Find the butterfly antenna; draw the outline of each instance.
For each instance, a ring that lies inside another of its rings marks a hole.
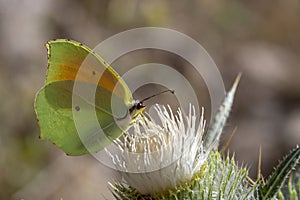
[[[175,93],[175,90],[169,89],[167,90],[165,90],[161,92],[155,94],[145,98],[139,102],[143,102],[148,100],[156,96],[160,95],[164,93],[169,92],[173,94]]]

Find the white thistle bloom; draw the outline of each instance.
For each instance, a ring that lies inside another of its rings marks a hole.
[[[132,128],[133,133],[125,132],[122,138],[115,141],[121,151],[121,155],[113,155],[108,152],[111,156],[116,168],[120,171],[127,184],[135,188],[143,194],[149,194],[154,195],[175,187],[192,179],[193,175],[198,172],[208,156],[209,152],[205,152],[202,141],[205,124],[203,107],[198,123],[194,107],[190,106],[189,113],[186,117],[179,108],[175,116],[169,106],[167,108],[156,105],[155,109],[162,125],[155,123],[153,119],[142,116],[137,118]]]

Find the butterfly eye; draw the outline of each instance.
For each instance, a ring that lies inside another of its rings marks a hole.
[[[144,107],[145,107],[141,102],[136,105],[136,109],[138,110]]]

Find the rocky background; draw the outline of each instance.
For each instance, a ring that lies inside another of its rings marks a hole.
[[[300,142],[300,2],[296,0],[243,1],[233,0],[226,1],[208,0],[173,1],[157,0],[89,0],[85,1],[73,0],[9,0],[0,0],[0,145],[0,199],[87,199],[112,199],[106,183],[118,178],[115,172],[104,166],[90,156],[68,157],[50,143],[38,139],[39,131],[33,108],[34,96],[38,89],[43,85],[46,71],[47,59],[44,43],[50,39],[61,38],[74,39],[92,47],[110,36],[128,29],[147,26],[156,26],[174,29],[188,35],[203,45],[216,63],[228,89],[238,72],[242,72],[243,76],[237,94],[233,110],[222,139],[223,144],[236,125],[238,129],[229,147],[230,152],[235,152],[236,159],[250,166],[251,177],[255,179],[260,144],[262,148],[262,173],[266,178],[271,172],[273,167],[281,157]],[[182,66],[182,61],[169,54],[160,59],[159,52],[151,52],[151,56],[159,60],[164,60],[175,65]],[[143,60],[145,53],[128,55],[116,64],[133,65],[137,58]],[[185,67],[184,73],[189,77],[192,73]],[[199,90],[199,95],[207,99]],[[143,91],[141,95],[148,93]],[[149,92],[150,88],[144,90]]]

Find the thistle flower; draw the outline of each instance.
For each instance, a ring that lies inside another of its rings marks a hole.
[[[151,194],[152,196],[174,188],[192,179],[195,174],[200,171],[201,167],[207,159],[209,152],[203,151],[203,143],[202,139],[205,127],[204,114],[203,108],[198,123],[194,107],[190,106],[190,111],[188,116],[183,116],[182,112],[179,108],[175,117],[169,107],[167,108],[156,105],[155,108],[162,125],[155,123],[153,119],[145,117],[139,117],[133,127],[133,133],[125,132],[122,140],[117,140],[116,142],[122,152],[121,157],[117,156],[111,155],[116,167],[121,173],[128,184],[136,189],[143,194]]]
[[[205,126],[204,113],[203,108],[198,123],[194,108],[190,106],[188,117],[184,115],[179,108],[175,117],[169,107],[159,107],[157,104],[155,108],[161,122],[161,126],[152,119],[145,117],[139,117],[132,128],[134,133],[125,132],[123,139],[117,140],[116,143],[122,152],[119,156],[110,154],[116,167],[122,175],[125,183],[117,183],[111,186],[114,188],[114,194],[117,199],[235,199],[239,198],[244,199],[254,199],[253,190],[246,179],[247,173],[247,168],[238,168],[233,159],[227,157],[224,161],[218,152],[211,152],[213,145],[209,149],[204,149],[203,144],[203,135]]]

